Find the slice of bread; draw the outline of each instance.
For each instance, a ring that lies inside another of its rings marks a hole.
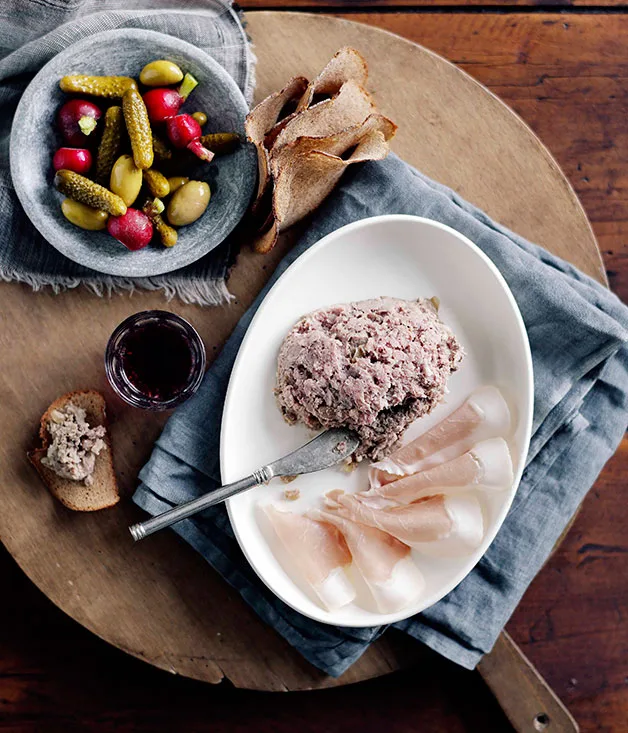
[[[51,404],[41,418],[39,434],[43,445],[27,454],[29,459],[54,497],[70,509],[78,511],[95,511],[113,506],[119,501],[119,493],[113,465],[112,449],[109,432],[104,439],[108,447],[97,456],[93,475],[94,481],[91,486],[86,486],[83,481],[74,481],[59,476],[40,461],[46,454],[50,439],[48,428],[51,412],[56,409],[63,409],[69,402],[86,410],[86,419],[90,426],[106,425],[106,404],[103,395],[93,389],[68,393],[60,397]]]

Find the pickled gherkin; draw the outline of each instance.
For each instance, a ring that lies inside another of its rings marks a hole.
[[[152,138],[154,155],[155,160],[160,163],[166,161],[170,160],[172,157],[172,152],[165,142],[160,138],[153,134]]]
[[[147,200],[143,207],[143,211],[151,220],[162,242],[165,247],[171,247],[176,244],[178,237],[177,231],[165,222],[161,215],[164,209],[163,203],[157,198],[153,200]]]
[[[137,89],[137,84],[133,78],[122,76],[103,76],[81,75],[64,76],[60,81],[60,87],[63,92],[70,93],[78,93],[110,98],[121,98],[128,89]]]
[[[123,126],[123,118],[121,106],[112,106],[106,111],[102,137],[99,145],[97,154],[95,178],[102,185],[106,185],[109,180],[110,173],[119,151]]]
[[[97,210],[105,211],[113,216],[121,216],[126,213],[127,207],[123,200],[118,196],[102,186],[81,175],[69,170],[63,169],[56,173],[54,181],[55,186],[62,194],[71,199]]]
[[[183,176],[174,176],[168,178],[168,181],[170,190],[170,194],[174,194],[180,187],[189,182],[189,177]]]
[[[239,137],[236,133],[220,132],[218,133],[212,133],[205,135],[200,138],[202,145],[209,149],[217,155],[218,155],[230,152],[235,149],[239,142]]]
[[[170,185],[168,179],[158,171],[153,168],[143,171],[144,182],[152,195],[158,198],[162,198],[166,196],[170,193]]]
[[[138,90],[134,88],[126,91],[123,96],[122,107],[127,130],[131,144],[135,165],[142,170],[152,167],[154,157],[151,126],[145,104]]]

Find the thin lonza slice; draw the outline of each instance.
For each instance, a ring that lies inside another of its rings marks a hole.
[[[510,451],[504,438],[492,438],[478,443],[469,451],[456,458],[436,465],[430,468],[382,485],[382,486],[354,495],[360,500],[374,507],[381,507],[413,503],[425,497],[441,493],[448,495],[463,493],[476,488],[487,492],[504,491],[511,488],[514,481],[514,472]]]
[[[378,610],[383,613],[394,613],[405,608],[417,599],[425,587],[425,580],[412,558],[410,548],[392,536],[374,527],[351,521],[332,511],[323,511],[314,509],[306,514],[314,520],[326,522],[336,527],[343,535],[352,557],[353,565],[361,575],[370,590]]]
[[[376,528],[391,535],[406,545],[429,554],[438,553],[440,547],[443,555],[453,556],[466,554],[477,548],[481,543],[484,533],[484,525],[481,507],[477,497],[470,493],[461,495],[437,495],[425,498],[413,504],[386,508],[373,508],[359,501],[355,495],[334,493],[326,496],[328,507],[347,519]]]
[[[297,107],[297,112],[301,112],[309,107],[316,95],[335,95],[346,81],[352,80],[363,86],[367,85],[368,69],[366,61],[358,51],[349,47],[344,47],[338,51],[318,75],[308,86]]]
[[[291,157],[275,180],[272,205],[274,219],[269,228],[261,233],[254,243],[254,249],[260,253],[266,253],[274,247],[279,233],[314,211],[332,191],[348,167],[355,163],[385,158],[389,151],[389,146],[383,133],[378,130],[373,130],[357,141],[355,149],[346,161],[340,156],[314,150]],[[354,146],[348,143],[347,150]]]
[[[254,209],[261,199],[270,181],[269,158],[268,151],[264,144],[265,138],[269,131],[275,126],[282,111],[290,102],[296,103],[303,95],[308,84],[308,80],[303,77],[295,77],[281,90],[264,98],[247,116],[245,122],[245,130],[248,140],[256,146],[258,157],[258,168],[259,172],[258,187],[253,205]]]
[[[360,123],[376,110],[371,95],[359,84],[353,80],[349,80],[342,85],[338,94],[295,115],[285,126],[277,136],[272,148],[276,150],[302,136],[321,137],[331,135]]]
[[[479,441],[499,437],[509,437],[512,419],[508,405],[499,389],[494,386],[484,386],[475,390],[462,404],[439,423],[408,444],[398,449],[386,458],[371,465],[369,469],[370,487],[374,489],[457,457],[469,450]]]
[[[272,175],[275,179],[292,158],[300,154],[317,151],[337,156],[341,156],[362,138],[372,132],[377,131],[382,133],[386,141],[390,140],[396,132],[397,127],[393,121],[378,113],[373,113],[364,120],[356,125],[331,135],[321,137],[305,136],[299,138],[277,150],[271,150],[270,157],[270,166]]]
[[[344,570],[351,562],[351,555],[344,538],[337,528],[325,522],[318,521],[299,514],[280,510],[271,504],[260,507],[269,521],[281,545],[282,552],[278,560],[282,561],[287,572],[296,570],[301,578],[316,595],[323,607],[329,610],[334,610],[351,602],[356,594]]]

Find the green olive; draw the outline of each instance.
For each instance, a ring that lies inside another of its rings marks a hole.
[[[122,198],[124,202],[127,206],[131,206],[136,199],[142,186],[143,176],[142,170],[136,167],[133,157],[125,154],[119,157],[113,166],[110,177],[110,190]]]
[[[195,112],[191,115],[197,122],[201,127],[205,125],[207,122],[207,116],[204,112],[200,111],[196,111],[198,112]]]
[[[189,177],[183,176],[176,176],[168,178],[168,182],[170,187],[170,194],[172,194],[181,187],[185,184],[189,182]]]
[[[140,74],[140,79],[141,83],[147,86],[157,86],[169,85],[177,83],[183,79],[183,73],[179,66],[168,60],[156,60],[146,65],[142,70]]]
[[[210,199],[210,189],[207,183],[198,181],[190,181],[179,188],[172,197],[168,205],[167,212],[167,217],[170,224],[174,226],[184,226],[192,223],[199,219],[206,209]]]
[[[95,209],[79,202],[67,198],[61,203],[62,212],[66,219],[73,224],[86,230],[97,231],[105,229],[109,215],[107,212]]]

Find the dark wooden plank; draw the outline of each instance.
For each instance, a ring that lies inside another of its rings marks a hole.
[[[625,731],[628,718],[628,679],[626,675],[626,650],[628,646],[628,544],[625,531],[628,521],[628,506],[625,495],[626,476],[628,471],[628,437],[611,460],[586,499],[570,533],[524,596],[508,627],[530,660],[543,671],[544,676],[577,719],[583,731]]]
[[[433,733],[476,733],[483,730],[495,733],[508,733],[511,727],[479,676],[455,667],[426,649],[420,667],[338,690],[285,694],[259,693],[235,689],[227,683],[216,686],[198,683],[168,674],[132,658],[102,642],[65,616],[26,579],[6,551],[0,548],[0,572],[5,588],[12,588],[0,605],[0,728],[3,733],[84,733],[88,731],[126,733],[183,732],[252,733],[366,733],[385,730],[389,733],[408,733],[423,730]],[[406,644],[406,638],[398,635],[396,642]]]
[[[628,8],[628,3],[624,0],[239,0],[238,5],[247,9],[292,9],[315,10],[324,9],[330,11],[340,8],[345,10],[348,8],[367,11],[376,8],[394,9],[400,8],[407,12],[414,8],[422,10],[426,8],[436,10],[456,9],[470,7],[480,10],[484,8],[499,12],[510,12],[514,9],[525,8],[533,11],[553,9],[590,8]]]

